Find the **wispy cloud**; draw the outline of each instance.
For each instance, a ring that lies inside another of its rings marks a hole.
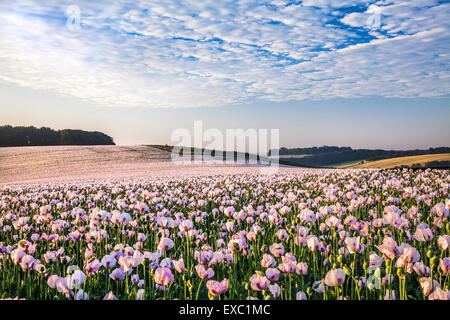
[[[142,107],[190,107],[221,106],[249,102],[256,98],[273,101],[373,96],[398,97],[438,97],[450,94],[450,35],[450,4],[432,0],[410,1],[345,1],[229,0],[217,1],[207,0],[114,2],[110,1],[46,1],[45,6],[38,1],[20,1],[0,5],[0,79],[27,87],[47,90],[84,99],[99,105],[115,107],[137,106]],[[81,12],[79,29],[68,28],[66,10],[71,5],[77,5]],[[367,23],[374,14],[379,14],[380,24],[374,26]]]

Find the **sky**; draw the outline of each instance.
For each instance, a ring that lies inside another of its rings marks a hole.
[[[201,120],[205,128],[280,129],[280,145],[288,147],[334,145],[364,148],[406,149],[450,146],[450,2],[434,0],[389,1],[317,0],[294,1],[282,0],[208,0],[66,1],[0,0],[0,124],[45,126],[57,129],[67,128],[102,131],[112,136],[117,144],[173,144],[170,133],[179,128],[192,130],[194,121]]]

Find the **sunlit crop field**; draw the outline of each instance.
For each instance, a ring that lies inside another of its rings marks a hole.
[[[51,299],[241,299],[344,300],[395,299],[400,300],[449,299],[450,241],[449,207],[449,171],[307,170],[264,175],[256,173],[216,174],[197,176],[118,180],[107,182],[73,182],[64,184],[6,185],[0,187],[0,298]]]

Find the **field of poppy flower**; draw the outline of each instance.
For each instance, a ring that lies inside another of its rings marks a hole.
[[[364,300],[395,299],[400,300],[449,299],[450,270],[449,177],[447,170],[414,171],[406,170],[302,170],[267,175],[251,173],[136,179],[119,179],[111,181],[56,183],[0,186],[0,296],[4,299],[133,299],[203,299]]]

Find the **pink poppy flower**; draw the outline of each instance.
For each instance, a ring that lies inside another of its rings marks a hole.
[[[439,247],[443,250],[447,250],[450,246],[450,236],[448,235],[440,235],[438,239],[438,243]]]
[[[427,296],[431,294],[432,292],[432,282],[431,278],[423,277],[419,279],[420,286],[422,287],[422,291],[425,296]],[[439,283],[435,280],[433,280],[433,284],[434,288],[440,287]]]
[[[268,254],[264,254],[262,259],[261,262],[261,266],[265,268],[268,268],[275,267],[277,263],[274,257]]]
[[[413,264],[413,269],[418,275],[425,276],[429,276],[431,273],[431,269],[422,262],[417,262]]]
[[[387,290],[386,293],[385,297],[384,295],[384,300],[396,300],[395,290],[391,290],[391,295],[389,294],[389,290]]]
[[[102,264],[98,259],[94,259],[94,260],[87,264],[85,268],[87,274],[90,275],[94,274],[95,273],[99,270],[102,265]]]
[[[126,275],[122,267],[119,267],[112,271],[110,275],[110,278],[116,281],[120,280],[124,280],[126,276]]]
[[[215,297],[227,291],[228,289],[228,284],[229,280],[225,278],[225,279],[220,282],[212,280],[208,280],[206,283],[206,287],[208,288],[210,294],[214,297]]]
[[[193,224],[192,220],[185,220],[181,222],[179,226],[180,231],[187,232],[193,228]]]
[[[419,261],[420,259],[420,255],[416,248],[412,247],[408,247],[403,250],[403,254],[398,258],[401,259],[407,263],[414,263]]]
[[[164,237],[163,239],[162,237],[157,247],[158,250],[161,250],[166,251],[172,249],[174,245],[174,242],[169,238]]]
[[[296,263],[292,261],[289,261],[291,262],[279,264],[278,267],[283,273],[291,273],[295,271],[296,271]]]
[[[213,277],[214,276],[214,272],[213,269],[210,268],[206,269],[204,265],[200,265],[200,264],[195,266],[195,269],[198,275],[201,279],[209,279]]]
[[[209,265],[212,265],[221,263],[224,259],[224,254],[222,252],[218,251],[215,251],[212,258],[209,262]]]
[[[393,259],[398,256],[400,252],[394,239],[393,239],[389,237],[384,239],[382,245],[378,246],[376,246],[383,254],[383,255],[389,259]]]
[[[306,241],[307,241],[307,245],[308,247],[311,251],[315,251],[320,250],[320,249],[322,245],[319,239],[315,236],[312,235],[308,237]]]
[[[273,284],[275,285],[269,285],[268,287],[269,291],[274,298],[276,298],[280,296],[281,294],[281,289],[279,285],[277,284]]]
[[[278,280],[280,276],[280,271],[278,269],[272,268],[268,268],[265,273],[265,274],[269,280],[274,281],[278,281]]]
[[[56,282],[56,288],[58,292],[65,294],[69,294],[69,284],[66,278],[60,277],[59,277]]]
[[[428,296],[429,300],[443,300],[447,301],[450,300],[450,290],[445,290],[447,291],[442,290],[440,287],[436,287],[433,293],[432,293]]]
[[[80,270],[75,270],[74,272],[66,277],[68,284],[69,288],[72,289],[76,288],[80,288],[86,279],[86,275]]]
[[[417,241],[424,242],[429,241],[433,239],[433,233],[431,229],[428,226],[424,225],[419,225],[416,230],[413,236]]]
[[[26,271],[32,269],[34,264],[36,261],[36,260],[33,256],[29,255],[24,255],[26,256],[23,256],[20,262],[20,265],[24,271]]]
[[[359,236],[357,237],[348,237],[344,240],[348,250],[351,253],[360,253],[364,248],[364,244],[363,246],[360,242],[360,238]]]
[[[372,267],[379,267],[381,266],[383,262],[382,258],[375,253],[371,253],[369,257],[369,265]]]
[[[174,267],[177,272],[179,273],[183,273],[185,270],[185,265],[183,259],[178,259],[180,260],[173,260]]]
[[[277,257],[281,257],[284,254],[285,250],[283,244],[279,243],[275,243],[269,247],[269,251],[271,252],[273,256]]]
[[[340,269],[331,270],[326,274],[325,279],[324,281],[327,286],[332,286],[332,287],[340,285],[345,281],[345,274],[343,270],[344,269],[338,268]]]
[[[450,273],[450,258],[448,257],[444,257],[446,258],[440,259],[439,265],[444,275],[446,275]]]
[[[56,282],[58,281],[59,277],[58,275],[51,275],[47,280],[47,284],[48,284],[50,288],[55,289],[56,289]]]
[[[261,291],[265,289],[270,285],[270,281],[264,276],[257,274],[255,274],[251,276],[250,281],[251,286],[253,290],[257,291]]]
[[[88,300],[89,298],[88,294],[81,289],[78,289],[75,296],[75,300]]]
[[[302,275],[307,275],[308,271],[308,264],[305,262],[298,262],[296,266],[296,270],[297,274]]]
[[[19,264],[21,260],[26,254],[22,249],[17,248],[11,252],[11,258],[14,264]]]
[[[170,269],[165,267],[161,268],[157,268],[154,275],[154,281],[158,284],[162,285],[162,286],[166,287],[171,284],[174,280],[174,277]]]
[[[137,298],[137,300],[143,300],[145,295],[145,290],[143,289],[139,289],[136,294]]]
[[[117,300],[117,299],[111,290],[108,294],[107,293],[103,299],[104,300]]]
[[[116,265],[117,261],[112,255],[106,255],[102,258],[101,262],[103,266],[109,269],[113,268]]]
[[[307,300],[307,297],[305,293],[301,291],[297,292],[296,296],[296,300]]]

